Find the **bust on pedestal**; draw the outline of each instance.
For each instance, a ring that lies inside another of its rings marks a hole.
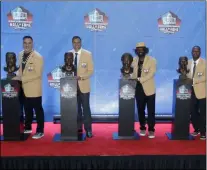
[[[64,66],[60,67],[63,73],[63,77],[60,80],[60,112],[61,116],[60,120],[61,126],[61,133],[59,134],[55,134],[54,139],[54,141],[83,141],[86,139],[86,135],[83,133],[78,133],[78,116],[77,95],[77,78],[76,76],[77,70],[73,64],[74,59],[73,58],[73,53],[71,52],[67,52],[64,56]]]
[[[132,79],[133,68],[131,66],[133,59],[132,55],[128,53],[126,53],[122,55],[121,59],[122,63],[121,74],[121,78],[119,81],[119,109],[118,128],[118,134],[117,132],[113,133],[113,139],[118,140],[128,139],[129,140],[134,140],[139,138],[138,134],[134,131],[134,126],[135,106],[135,94],[136,80]]]
[[[16,141],[25,139],[25,137],[23,133],[24,129],[23,122],[23,117],[22,113],[20,100],[21,84],[19,80],[14,80],[12,79],[16,76],[15,72],[19,69],[16,65],[16,54],[12,52],[7,52],[6,55],[6,67],[4,67],[4,71],[8,72],[7,73],[7,77],[1,80],[2,99],[3,129],[3,135],[1,139],[2,140],[12,140]]]
[[[188,58],[185,56],[183,56],[179,58],[179,67],[177,70],[177,71],[180,75],[178,80],[176,83],[176,96],[175,109],[175,113],[173,113],[173,120],[172,124],[171,133],[166,133],[169,139],[174,140],[190,140],[194,138],[189,134],[190,126],[190,112],[192,84],[192,79],[189,79],[187,76],[188,72],[189,74],[189,69],[187,68],[188,62]]]

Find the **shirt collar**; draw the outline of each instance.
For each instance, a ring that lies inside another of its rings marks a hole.
[[[199,63],[200,59],[199,57],[195,62],[193,59],[193,63],[196,62],[196,65]]]
[[[23,51],[24,56],[26,54],[27,55],[32,53],[34,51],[33,48],[30,52],[26,53],[24,52],[26,51]]]
[[[74,54],[77,53],[79,54],[77,55],[80,55],[82,50],[82,48],[77,52],[73,49]]]

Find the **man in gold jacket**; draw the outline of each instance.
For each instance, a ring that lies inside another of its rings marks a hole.
[[[201,48],[198,46],[194,46],[192,49],[192,53],[193,59],[189,60],[188,63],[188,68],[190,71],[188,75],[189,78],[193,79],[192,93],[191,100],[192,104],[191,105],[191,116],[192,124],[194,128],[194,132],[192,134],[193,136],[197,136],[200,132],[200,138],[201,140],[205,140],[206,138],[206,64],[205,60],[200,57],[201,53]]]
[[[91,115],[90,102],[89,104],[90,98],[90,77],[92,76],[94,69],[93,61],[91,52],[88,51],[82,48],[81,39],[79,36],[73,36],[72,41],[73,49],[69,51],[72,52],[74,56],[74,65],[76,69],[76,75],[78,78],[78,88],[77,92],[78,96],[78,124],[79,132],[82,133],[82,113],[84,117],[84,128],[86,132],[86,136],[91,139],[93,135],[92,132],[92,122]]]
[[[140,136],[145,136],[146,134],[146,129],[145,125],[146,123],[145,112],[145,108],[147,104],[148,121],[147,119],[148,127],[148,137],[150,138],[154,138],[155,136],[154,131],[155,133],[155,128],[154,130],[155,124],[155,95],[156,91],[155,86],[155,82],[154,78],[156,70],[156,59],[149,56],[147,54],[149,50],[146,46],[144,42],[139,42],[141,43],[137,43],[136,47],[135,52],[137,56],[136,57],[135,56],[133,61],[132,66],[134,69],[133,71],[132,78],[137,79],[136,93],[135,98],[136,96],[137,107],[140,125]]]
[[[19,78],[22,82],[22,86],[25,98],[24,106],[25,110],[25,129],[24,133],[32,133],[32,127],[31,127],[33,119],[33,108],[34,110],[36,115],[37,125],[36,132],[34,136],[31,138],[36,139],[43,138],[44,134],[44,111],[42,105],[42,82],[43,62],[43,58],[37,51],[33,50],[33,38],[30,36],[26,36],[24,37],[23,38],[23,46],[24,50],[19,53],[19,65],[20,67],[18,72],[18,76]]]

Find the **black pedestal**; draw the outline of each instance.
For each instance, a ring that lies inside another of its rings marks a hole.
[[[2,79],[1,81],[2,99],[2,106],[3,126],[3,135],[1,138],[1,140],[8,141],[17,141],[26,140],[28,136],[29,135],[24,135],[24,131],[23,116],[21,111],[20,94],[20,82],[17,80]]]
[[[60,108],[61,118],[60,122],[61,126],[61,134],[56,134],[54,137],[54,141],[84,141],[85,139],[85,134],[79,134],[78,131],[78,126],[77,122],[78,118],[77,93],[77,78],[75,77],[65,77],[60,79],[60,100],[61,104]]]
[[[173,113],[173,120],[172,124],[171,133],[166,133],[166,134],[170,140],[190,140],[195,139],[190,135],[189,130],[190,132],[190,113],[191,97],[192,85],[192,81],[189,79],[179,79],[176,83],[176,88],[175,92],[176,96],[175,103],[175,113]]]
[[[139,139],[138,133],[134,132],[134,124],[135,106],[135,92],[136,82],[135,80],[125,79],[120,79],[119,82],[119,109],[118,128],[118,133],[114,133],[113,135],[113,139],[117,140],[119,139],[121,140],[126,139],[130,140],[129,139],[135,140],[133,139]]]

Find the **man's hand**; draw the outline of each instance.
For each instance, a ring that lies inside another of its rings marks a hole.
[[[140,81],[140,78],[137,78],[137,81]]]
[[[79,76],[78,75],[77,80],[81,80],[81,77]]]

